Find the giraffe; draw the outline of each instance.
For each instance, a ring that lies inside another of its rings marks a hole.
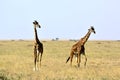
[[[38,70],[37,62],[41,61],[40,62],[40,67],[41,65],[41,63],[43,51],[43,44],[39,41],[37,33],[36,27],[41,28],[41,27],[37,21],[36,20],[33,22],[34,28],[34,33],[35,39],[33,49],[34,47],[34,70]]]
[[[96,33],[94,28],[92,25],[89,30],[88,28],[88,31],[86,35],[82,38],[75,44],[72,46],[71,50],[70,55],[67,60],[66,63],[69,61],[70,58],[70,64],[72,67],[72,61],[74,54],[76,56],[78,67],[80,67],[81,58],[81,54],[83,54],[85,57],[85,61],[84,66],[86,66],[87,58],[85,52],[85,47],[84,46],[90,36],[90,35],[93,31],[94,35]]]

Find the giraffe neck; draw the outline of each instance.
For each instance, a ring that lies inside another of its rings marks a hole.
[[[86,35],[82,38],[82,40],[83,46],[87,41],[90,36],[91,32],[91,31],[89,30]]]
[[[34,30],[35,42],[38,42],[39,41],[37,33],[36,27],[34,27]]]

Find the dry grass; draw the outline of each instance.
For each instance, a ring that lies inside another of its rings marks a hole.
[[[81,67],[79,68],[76,67],[76,64],[75,59],[74,59],[72,68],[69,64],[70,63],[65,63],[70,51],[71,47],[75,42],[69,41],[49,41],[43,42],[44,46],[44,52],[43,56],[42,65],[41,69],[38,71],[33,71],[33,52],[32,41],[0,41],[0,80],[44,80],[119,80],[120,78],[120,42],[118,41],[91,41],[87,42],[85,46],[86,48],[86,54],[88,58],[87,66],[85,68],[83,65],[84,61],[84,57],[82,57]]]

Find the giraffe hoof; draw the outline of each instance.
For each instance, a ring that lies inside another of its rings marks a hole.
[[[40,69],[36,68],[33,68],[33,71],[38,71]]]
[[[33,67],[33,71],[36,71],[35,67],[34,69]]]

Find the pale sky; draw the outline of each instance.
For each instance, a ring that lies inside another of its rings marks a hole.
[[[96,30],[96,34],[91,34],[90,39],[91,40],[120,40],[120,0],[1,0],[0,3],[0,40],[10,39],[30,39],[30,40],[34,39],[34,33],[32,21],[36,20],[40,23],[41,27],[41,29],[38,28],[37,31],[38,31],[39,39],[52,39],[58,37],[56,38],[65,39],[79,39],[85,35],[90,27],[90,26],[94,26],[95,30]]]

